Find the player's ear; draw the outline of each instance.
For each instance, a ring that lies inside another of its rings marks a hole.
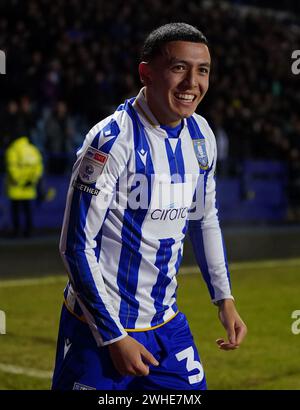
[[[139,74],[141,82],[146,86],[151,84],[151,70],[150,66],[148,62],[141,62],[139,65]]]

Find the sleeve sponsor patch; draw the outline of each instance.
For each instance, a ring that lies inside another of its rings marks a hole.
[[[94,183],[103,171],[109,155],[105,153],[92,147],[89,147],[82,160],[80,166],[79,170],[79,174],[81,181],[90,184]]]
[[[74,180],[72,186],[76,189],[90,194],[96,196],[99,194],[100,190],[95,188],[93,188],[79,181]]]

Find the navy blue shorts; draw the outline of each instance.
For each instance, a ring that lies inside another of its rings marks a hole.
[[[121,376],[115,368],[110,357],[108,346],[98,347],[87,324],[83,323],[74,316],[63,306],[61,317],[57,347],[55,368],[52,385],[53,390],[95,389],[100,390],[200,390],[206,389],[206,381],[202,365],[185,315],[180,312],[172,319],[161,327],[143,332],[130,332],[129,335],[145,346],[159,362],[159,366],[149,366],[150,372],[148,376]]]

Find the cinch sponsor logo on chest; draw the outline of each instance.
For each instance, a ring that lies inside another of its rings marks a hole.
[[[185,219],[187,216],[188,209],[189,208],[185,207],[183,208],[179,208],[159,209],[155,209],[155,210],[151,212],[151,219],[154,220],[164,220],[169,219],[167,220]]]

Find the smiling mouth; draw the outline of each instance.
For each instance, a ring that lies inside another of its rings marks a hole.
[[[174,95],[176,99],[177,100],[184,103],[191,103],[195,101],[196,97],[196,95],[191,94],[179,93],[175,93]]]

